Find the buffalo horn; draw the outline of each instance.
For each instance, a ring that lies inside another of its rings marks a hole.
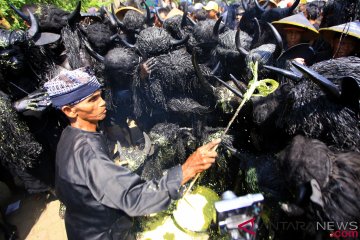
[[[67,19],[68,19],[68,22],[69,26],[75,26],[76,22],[80,20],[81,16],[80,12],[81,8],[81,1],[79,1],[74,11],[69,15]]]
[[[314,49],[307,43],[302,43],[297,45],[296,45],[288,49],[279,56],[278,59],[279,62],[284,62],[282,61],[290,59],[299,58],[310,59],[314,57],[315,53]]]
[[[281,54],[283,51],[283,43],[282,38],[280,34],[274,26],[270,23],[266,22],[266,23],[270,29],[276,41],[276,48],[274,52],[274,59],[278,59],[278,58]]]
[[[295,67],[301,72],[305,75],[309,77],[313,82],[319,86],[326,95],[335,99],[339,100],[341,95],[339,89],[336,85],[326,78],[313,70],[295,61],[292,61],[293,66]]]
[[[266,7],[267,7],[267,6],[269,2],[269,0],[265,1],[267,2],[261,6],[258,1],[259,0],[255,0],[255,4],[258,10],[261,10],[259,11],[264,12]]]
[[[181,24],[181,28],[184,28],[187,24],[187,20],[188,10],[187,3],[186,1],[185,6],[183,10],[184,11],[183,14]]]
[[[31,24],[31,26],[28,31],[27,31],[30,37],[32,38],[34,37],[38,34],[39,30],[39,26],[37,21],[34,15],[32,14],[30,10],[28,10],[30,20]]]
[[[215,76],[213,76],[215,79],[227,88],[236,95],[241,98],[243,98],[243,97],[242,93],[238,91],[229,85],[229,84]]]
[[[186,36],[179,40],[171,40],[171,45],[174,47],[184,44],[188,41],[190,36],[188,35],[186,35]]]
[[[214,39],[218,39],[219,34],[219,30],[222,19],[222,15],[216,22],[213,28],[213,35]]]
[[[275,67],[266,65],[263,67],[265,68],[276,73],[284,76],[292,80],[297,81],[301,80],[302,76],[300,76],[291,71]]]
[[[240,91],[243,93],[245,93],[247,91],[246,87],[245,87],[241,85],[239,80],[235,78],[237,77],[233,76],[235,75],[229,74],[231,79],[235,85],[238,89]]]
[[[249,1],[247,0],[241,0],[242,6],[245,11],[248,11],[249,9]]]
[[[215,72],[219,69],[220,65],[220,61],[218,61],[216,65],[212,70],[211,73],[212,75],[216,73]]]
[[[117,27],[117,23],[115,19],[114,15],[113,15],[107,10],[108,9],[104,7],[103,9],[108,17],[109,21],[110,19],[110,23],[113,27]],[[112,4],[113,6],[113,3]]]
[[[212,92],[213,90],[211,88],[210,84],[207,83],[205,79],[203,74],[202,73],[197,61],[197,56],[196,58],[197,53],[196,50],[193,50],[192,57],[192,62],[195,72],[196,75],[202,85],[207,91]]]
[[[292,5],[292,6],[288,8],[289,12],[288,11],[288,15],[291,15],[295,9],[296,9],[300,2],[300,0],[296,0]]]
[[[116,14],[115,16],[114,4],[112,2],[111,7],[111,11],[112,15],[115,20],[117,24],[122,30],[125,29],[125,26],[121,20],[117,18]]]
[[[257,43],[260,37],[261,33],[261,29],[258,19],[256,17],[252,20],[255,22],[256,29],[255,27],[255,33],[253,38],[252,43],[255,44]]]
[[[116,34],[119,40],[127,47],[133,49],[137,47],[135,45],[130,43],[119,35],[117,34]]]
[[[144,132],[143,133],[145,143],[144,145],[144,149],[142,150],[145,155],[149,155],[149,154],[151,150],[152,143],[149,136]]]
[[[97,60],[98,61],[102,63],[104,62],[104,57],[98,53],[94,50],[92,48],[87,40],[83,39],[82,40],[86,49],[90,55],[91,56]]]
[[[141,2],[141,5],[145,5],[146,11],[145,21],[148,26],[152,25],[151,24],[151,13],[149,7],[144,0]]]
[[[360,113],[360,108],[359,104],[360,98],[360,87],[359,83],[355,78],[348,76],[347,76],[337,80],[340,80],[341,84],[341,98],[344,104],[352,109],[357,113]]]
[[[250,53],[247,50],[242,47],[241,48],[240,32],[240,28],[239,28],[236,33],[235,39],[236,47],[240,54],[244,55],[242,56],[246,56]]]
[[[30,17],[25,14],[14,6],[13,4],[9,3],[10,8],[11,8],[15,11],[18,16],[28,23],[32,22],[31,21]]]

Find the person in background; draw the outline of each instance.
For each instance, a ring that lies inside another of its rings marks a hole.
[[[206,11],[202,8],[205,6],[201,3],[197,3],[189,7],[190,16],[193,20],[197,21],[204,20],[206,19]],[[197,15],[198,11],[199,12],[200,9],[203,13],[204,11],[204,17],[198,16]],[[200,17],[200,20],[198,18],[196,17]]]
[[[242,7],[238,7],[235,12],[235,18],[236,26],[238,26],[242,17],[245,12],[245,11]]]
[[[314,27],[318,30],[319,28],[319,22],[317,20],[319,16],[319,8],[314,4],[309,4],[306,9],[306,16],[307,18]]]
[[[199,10],[195,10],[193,18],[196,21],[205,21],[207,19],[207,15],[208,15],[207,11],[203,9],[197,9]]]
[[[318,62],[334,58],[346,57],[351,56],[359,56],[360,52],[360,21],[353,21],[355,22],[350,22],[327,28],[320,28],[319,31],[320,35],[330,44],[331,48],[327,50],[317,53],[315,58],[315,62]]]
[[[207,11],[207,18],[210,19],[217,20],[218,18],[219,8],[218,4],[214,1],[209,1],[206,6],[202,7]]]
[[[131,233],[132,221],[132,216],[141,216],[165,210],[173,199],[181,198],[181,186],[187,182],[197,174],[209,168],[215,161],[217,154],[215,150],[221,139],[215,140],[199,148],[180,165],[175,166],[167,171],[159,180],[144,181],[137,175],[126,168],[115,164],[111,158],[103,134],[97,131],[98,123],[106,117],[106,104],[101,95],[100,84],[89,68],[80,68],[72,71],[64,71],[44,84],[51,99],[53,106],[61,110],[69,120],[70,125],[64,129],[57,147],[56,158],[55,188],[58,197],[66,205],[65,223],[68,240],[108,240],[112,239],[135,240],[135,235]]]
[[[305,17],[302,13],[300,13],[272,22],[272,23],[282,35],[285,40],[285,44],[284,48],[287,49],[301,43],[310,43],[317,38],[319,33],[315,28]]]
[[[157,10],[159,15],[161,18],[162,19],[166,19],[167,14],[168,16],[169,10],[168,8],[160,8]],[[156,14],[155,15],[155,19],[154,23],[156,27],[162,27],[162,23],[159,20]]]
[[[224,20],[227,18],[228,8],[227,10],[227,5],[221,0],[216,0],[214,1],[218,4],[219,8],[217,16],[219,17],[222,16]]]
[[[272,23],[282,35],[284,40],[284,49],[286,50],[295,46],[301,43],[308,43],[312,44],[314,40],[318,38],[319,33],[315,28],[306,18],[302,13],[300,13],[272,22]],[[311,59],[296,58],[295,60],[300,63],[304,64],[311,60]]]
[[[167,8],[171,10],[171,9],[176,8],[177,8],[177,6],[175,2],[176,1],[170,0],[159,0],[159,6],[163,8]]]
[[[304,17],[307,17],[307,0],[301,0],[299,4],[297,10],[298,8],[297,13],[302,13],[306,16]],[[288,2],[288,6],[292,6],[293,2],[291,2],[291,5]]]

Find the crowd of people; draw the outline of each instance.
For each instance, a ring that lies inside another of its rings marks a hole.
[[[80,13],[81,1],[72,13],[47,5],[33,5],[30,10],[11,8],[27,23],[28,29],[9,30],[8,23],[0,27],[0,180],[14,187],[14,179],[19,179],[29,193],[50,192],[62,202],[68,239],[136,239],[136,234],[132,230],[132,217],[146,215],[166,209],[172,200],[180,198],[184,188],[192,178],[207,169],[199,184],[209,184],[219,195],[227,189],[242,194],[258,191],[264,192],[271,213],[266,218],[276,221],[360,222],[360,125],[360,22],[359,1],[245,0],[229,4],[220,0],[204,2],[162,0],[157,2],[131,1]],[[273,83],[257,88],[227,134],[224,130],[242,100],[248,96],[247,89],[258,79],[275,79],[280,85],[274,93],[260,97],[264,88],[270,88]],[[293,234],[291,230],[274,232],[264,223],[265,235],[279,239],[289,239]],[[298,239],[326,239],[327,233],[308,230],[299,234]],[[132,119],[145,137],[137,142],[128,125]],[[0,223],[0,228],[4,236],[10,236],[7,223]],[[256,170],[253,178],[248,178],[252,168]]]

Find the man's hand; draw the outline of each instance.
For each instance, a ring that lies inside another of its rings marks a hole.
[[[143,80],[147,78],[150,74],[151,72],[154,68],[157,63],[155,59],[156,58],[150,58],[142,64],[140,66],[140,78]]]
[[[217,156],[216,148],[221,141],[221,139],[216,139],[198,148],[185,162],[182,166],[183,177],[182,184],[183,185],[197,174],[207,169],[214,163]]]
[[[41,91],[35,91],[26,97],[15,102],[13,105],[17,112],[23,112],[27,110],[39,111],[43,111],[45,108],[49,106],[51,102],[47,100],[47,96],[45,92]]]

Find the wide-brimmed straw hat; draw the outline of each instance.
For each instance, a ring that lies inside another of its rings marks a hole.
[[[127,11],[132,10],[139,12],[139,13],[143,14],[143,12],[136,8],[134,7],[128,6],[126,7],[122,7],[118,8],[115,12],[115,16],[116,15],[118,19],[123,20],[124,17]]]
[[[280,32],[285,33],[287,29],[298,29],[299,31],[303,31],[302,35],[304,40],[312,40],[317,38],[319,34],[319,33],[316,29],[302,13],[300,13],[282,19],[277,21],[272,22],[272,23]]]
[[[166,19],[168,19],[178,15],[182,16],[184,12],[176,8],[174,8],[167,14]]]
[[[355,22],[350,22],[343,24],[327,28],[323,28],[319,29],[320,34],[323,36],[325,40],[330,41],[333,39],[335,34],[340,33],[340,34],[343,33],[345,37],[346,36],[350,36],[360,40],[360,22],[358,21],[353,21]]]

